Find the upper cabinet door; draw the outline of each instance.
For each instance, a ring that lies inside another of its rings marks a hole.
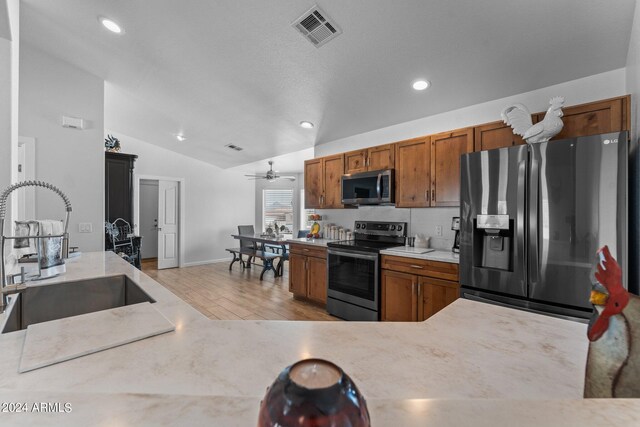
[[[318,158],[305,161],[304,172],[305,202],[305,208],[308,209],[321,208],[321,199],[323,191],[323,163],[321,158]]]
[[[430,136],[400,142],[396,144],[395,167],[396,165],[396,207],[430,207],[430,146],[429,148]]]
[[[322,158],[324,165],[324,192],[322,200],[322,208],[342,208],[341,179],[344,169],[344,154],[339,154]]]
[[[345,153],[344,156],[345,168],[344,173],[349,174],[367,171],[367,149],[363,150],[358,150]]]
[[[473,151],[473,128],[467,128],[449,132],[443,133],[431,136],[431,173],[432,177],[431,196],[431,206],[460,206],[460,155]]]
[[[474,145],[475,151],[489,150],[494,149],[514,146],[515,145],[520,145],[525,143],[521,136],[514,134],[512,128],[508,125],[501,121],[497,121],[483,125],[474,128]]]
[[[562,119],[564,124],[562,131],[551,140],[555,140],[614,132],[625,130],[630,130],[630,116],[629,112],[630,104],[630,98],[627,94],[627,96],[570,107],[563,108],[564,115]],[[538,121],[543,121],[546,112],[536,114]]]
[[[368,168],[371,171],[385,169],[393,169],[395,166],[395,151],[393,143],[384,145],[373,147],[368,150],[367,162]]]

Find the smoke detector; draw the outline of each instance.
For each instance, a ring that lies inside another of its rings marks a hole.
[[[322,46],[342,33],[340,29],[330,17],[315,4],[313,7],[302,15],[290,25],[295,28],[308,40],[317,48]]]

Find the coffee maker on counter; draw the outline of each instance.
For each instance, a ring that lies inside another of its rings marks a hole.
[[[451,229],[455,232],[454,243],[452,248],[452,252],[457,253],[461,252],[460,251],[460,217],[453,217],[452,220],[452,224]]]

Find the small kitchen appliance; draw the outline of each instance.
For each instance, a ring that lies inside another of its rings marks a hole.
[[[341,179],[341,185],[342,203],[348,205],[390,205],[394,203],[394,170],[390,169],[386,170],[382,170],[343,175]]]
[[[460,217],[453,217],[452,220],[451,230],[455,231],[454,242],[452,249],[452,252],[457,253],[461,252],[460,251]]]

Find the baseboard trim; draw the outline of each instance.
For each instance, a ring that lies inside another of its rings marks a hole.
[[[225,262],[230,262],[230,259],[226,258],[222,258],[224,259],[214,259],[201,261],[189,262],[183,263],[182,267],[187,267],[203,265],[210,264]]]

